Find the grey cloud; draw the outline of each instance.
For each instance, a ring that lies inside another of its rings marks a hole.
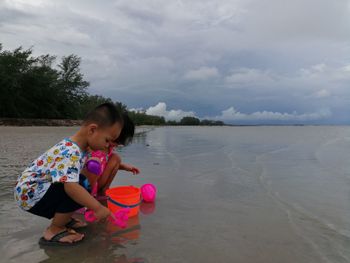
[[[27,19],[34,18],[35,16],[16,9],[6,7],[2,7],[2,9],[0,5],[0,26],[7,23],[14,23],[24,21],[22,20]]]
[[[248,31],[252,31],[256,36],[264,38],[268,40],[293,41],[297,42],[315,39],[323,39],[327,41],[342,40],[349,40],[350,33],[349,1],[345,0],[334,1],[322,0],[310,0],[306,1],[300,0],[290,1],[266,0],[260,1],[252,1],[248,11],[247,22],[244,27]]]

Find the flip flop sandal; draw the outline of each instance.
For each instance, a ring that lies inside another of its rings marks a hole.
[[[73,233],[68,230],[65,230],[61,232],[52,237],[50,240],[47,240],[43,237],[40,238],[39,243],[40,245],[51,246],[72,246],[77,245],[77,244],[82,242],[84,240],[82,239],[78,241],[75,241],[71,243],[67,242],[63,242],[59,240],[64,237],[72,234]]]
[[[87,227],[87,224],[82,226],[75,227],[74,225],[78,223],[84,223],[81,221],[79,221],[74,218],[70,218],[72,219],[65,225],[66,228],[77,229],[81,229]]]

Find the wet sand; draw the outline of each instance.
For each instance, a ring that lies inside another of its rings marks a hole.
[[[136,137],[134,144],[122,150],[120,154],[125,162],[134,164],[141,169],[141,175],[135,177],[121,171],[113,185],[139,185],[150,181],[158,186],[159,194],[155,206],[144,206],[139,216],[130,220],[128,229],[124,231],[106,223],[93,224],[85,230],[86,240],[79,246],[67,248],[41,248],[37,242],[49,221],[19,210],[13,199],[12,188],[18,174],[37,156],[62,138],[73,133],[77,127],[0,127],[0,196],[1,200],[0,219],[1,262],[135,262],[302,262],[350,262],[350,227],[349,184],[350,180],[349,153],[350,146],[349,127],[161,127]]]

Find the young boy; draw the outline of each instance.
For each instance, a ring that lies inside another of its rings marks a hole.
[[[50,226],[45,230],[44,234],[39,243],[45,245],[71,245],[81,241],[85,236],[70,228],[83,226],[82,222],[76,220],[72,221],[72,215],[74,211],[82,207],[86,207],[93,210],[98,220],[114,215],[107,208],[102,205],[85,190],[79,183],[79,173],[83,169],[85,161],[85,152],[88,147],[93,150],[106,150],[119,136],[123,127],[123,117],[113,104],[109,103],[105,103],[98,106],[87,115],[81,127],[74,135],[69,138],[65,138],[36,159],[19,177],[14,190],[16,200],[21,208],[33,214],[52,219]]]
[[[103,196],[105,192],[110,186],[114,178],[119,170],[123,170],[135,174],[139,174],[140,170],[136,167],[132,165],[128,164],[122,162],[121,157],[117,153],[113,153],[108,160],[107,164],[104,171],[98,179],[98,193]],[[123,128],[119,136],[112,144],[112,146],[126,146],[131,143],[135,131],[135,127],[133,122],[128,115],[127,112],[122,113],[123,119]]]

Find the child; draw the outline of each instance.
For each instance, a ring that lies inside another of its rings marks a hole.
[[[66,226],[72,220],[71,216],[74,211],[84,206],[94,211],[98,220],[114,215],[107,208],[102,205],[85,190],[79,183],[79,174],[85,163],[85,152],[88,147],[93,150],[106,150],[119,136],[123,127],[123,117],[112,103],[104,103],[97,107],[88,114],[79,130],[73,136],[64,139],[51,148],[34,161],[22,174],[18,179],[17,183],[14,190],[16,200],[21,208],[33,214],[52,219],[50,226],[45,230],[44,234],[39,243],[45,245],[71,245],[81,241],[85,236]],[[82,226],[80,221],[73,221],[76,227]]]
[[[99,194],[104,195],[106,190],[108,189],[114,178],[118,170],[123,170],[137,174],[140,172],[138,168],[128,164],[123,163],[119,155],[113,152],[107,163],[106,168],[101,175],[98,180],[98,190]],[[123,121],[124,125],[119,137],[113,142],[113,146],[125,146],[131,143],[134,133],[135,128],[134,124],[125,111],[123,114]]]
[[[98,176],[92,173],[87,169],[83,169],[83,170],[80,176],[80,182],[89,192],[95,196],[105,196],[105,190],[107,190],[112,182],[118,170],[123,170],[131,172],[134,174],[138,174],[140,172],[138,168],[128,164],[122,163],[119,155],[113,152],[114,147],[121,146],[125,146],[131,143],[132,139],[134,135],[135,128],[134,124],[128,115],[126,111],[122,113],[123,119],[123,127],[121,132],[119,136],[115,141],[110,144],[110,148],[106,151],[92,151],[87,155],[100,156],[99,158],[101,170]],[[86,161],[93,160],[96,157],[91,157]]]

